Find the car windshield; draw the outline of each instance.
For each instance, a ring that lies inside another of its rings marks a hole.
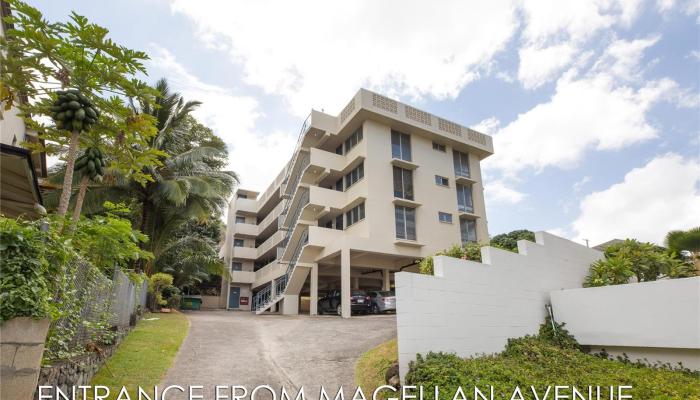
[[[378,292],[378,294],[383,297],[386,297],[395,296],[395,295],[394,291],[382,291]]]
[[[354,290],[353,292],[352,290],[352,295],[355,296],[362,296],[366,295],[365,291],[361,290]]]

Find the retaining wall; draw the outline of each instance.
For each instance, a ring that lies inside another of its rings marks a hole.
[[[645,359],[650,363],[660,362],[675,365],[680,362],[684,367],[700,371],[700,277],[687,278],[601,287],[571,289],[551,292],[551,297],[554,315],[557,322],[565,322],[567,330],[575,336],[579,343],[590,346],[594,352],[603,350],[612,355],[621,355],[625,353],[632,360]]]
[[[408,366],[417,353],[425,354],[430,351],[452,352],[464,357],[502,351],[508,339],[536,333],[546,314],[545,305],[550,302],[550,292],[554,290],[581,287],[591,263],[604,255],[600,252],[544,232],[536,232],[536,242],[518,241],[519,254],[489,247],[482,248],[482,263],[441,256],[434,258],[434,276],[400,271],[395,276],[397,303],[397,328],[400,371],[402,380],[408,370]]]

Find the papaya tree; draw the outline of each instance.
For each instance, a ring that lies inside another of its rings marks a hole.
[[[2,99],[5,107],[14,102],[20,109],[29,127],[37,131],[42,141],[35,150],[41,150],[51,154],[61,154],[67,162],[57,214],[63,217],[67,212],[72,190],[73,172],[80,145],[81,134],[85,134],[100,124],[103,115],[117,112],[114,106],[124,98],[149,99],[154,93],[145,83],[135,78],[138,73],[147,73],[143,64],[148,58],[144,52],[132,50],[113,42],[108,36],[108,30],[90,22],[85,17],[72,12],[67,22],[48,22],[37,9],[19,0],[8,0],[13,15],[6,17],[6,22],[12,25],[0,42],[0,75],[2,83]],[[28,102],[17,102],[20,97],[29,98]]]

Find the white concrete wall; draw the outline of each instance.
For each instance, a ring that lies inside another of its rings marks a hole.
[[[536,243],[522,241],[518,242],[519,254],[488,247],[482,248],[482,263],[444,257],[435,257],[435,276],[404,272],[396,273],[398,347],[401,378],[407,373],[409,363],[419,353],[424,354],[430,351],[453,352],[463,357],[502,351],[508,339],[536,333],[545,316],[545,304],[549,303],[549,293],[554,290],[580,287],[592,262],[602,257],[602,253],[559,237],[542,232],[536,232]]]
[[[618,355],[624,352],[633,360],[646,358],[650,362],[660,361],[675,364],[680,361],[688,368],[700,370],[700,277],[689,278],[600,287],[552,291],[551,296],[554,315],[557,322],[565,322],[567,328],[581,344],[588,345],[597,350],[603,348],[610,354]]]

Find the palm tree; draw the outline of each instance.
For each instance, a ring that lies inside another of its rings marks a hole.
[[[144,246],[157,257],[171,247],[172,234],[183,223],[193,218],[200,221],[206,221],[221,214],[238,180],[234,172],[220,170],[227,156],[226,145],[220,140],[214,140],[210,137],[192,138],[193,129],[206,130],[189,115],[202,103],[195,101],[185,101],[180,94],[171,91],[166,81],[162,79],[155,84],[158,94],[153,103],[131,104],[134,113],[147,113],[156,118],[158,133],[150,139],[148,145],[167,154],[160,166],[147,167],[146,171],[154,180],[143,185],[111,169],[107,172],[101,185],[95,185],[85,196],[83,207],[84,213],[90,214],[99,211],[104,201],[123,202],[131,206],[140,216],[134,221],[139,230],[149,236],[150,241]],[[147,273],[153,272],[153,261],[144,266]],[[209,129],[209,135],[214,136]]]

